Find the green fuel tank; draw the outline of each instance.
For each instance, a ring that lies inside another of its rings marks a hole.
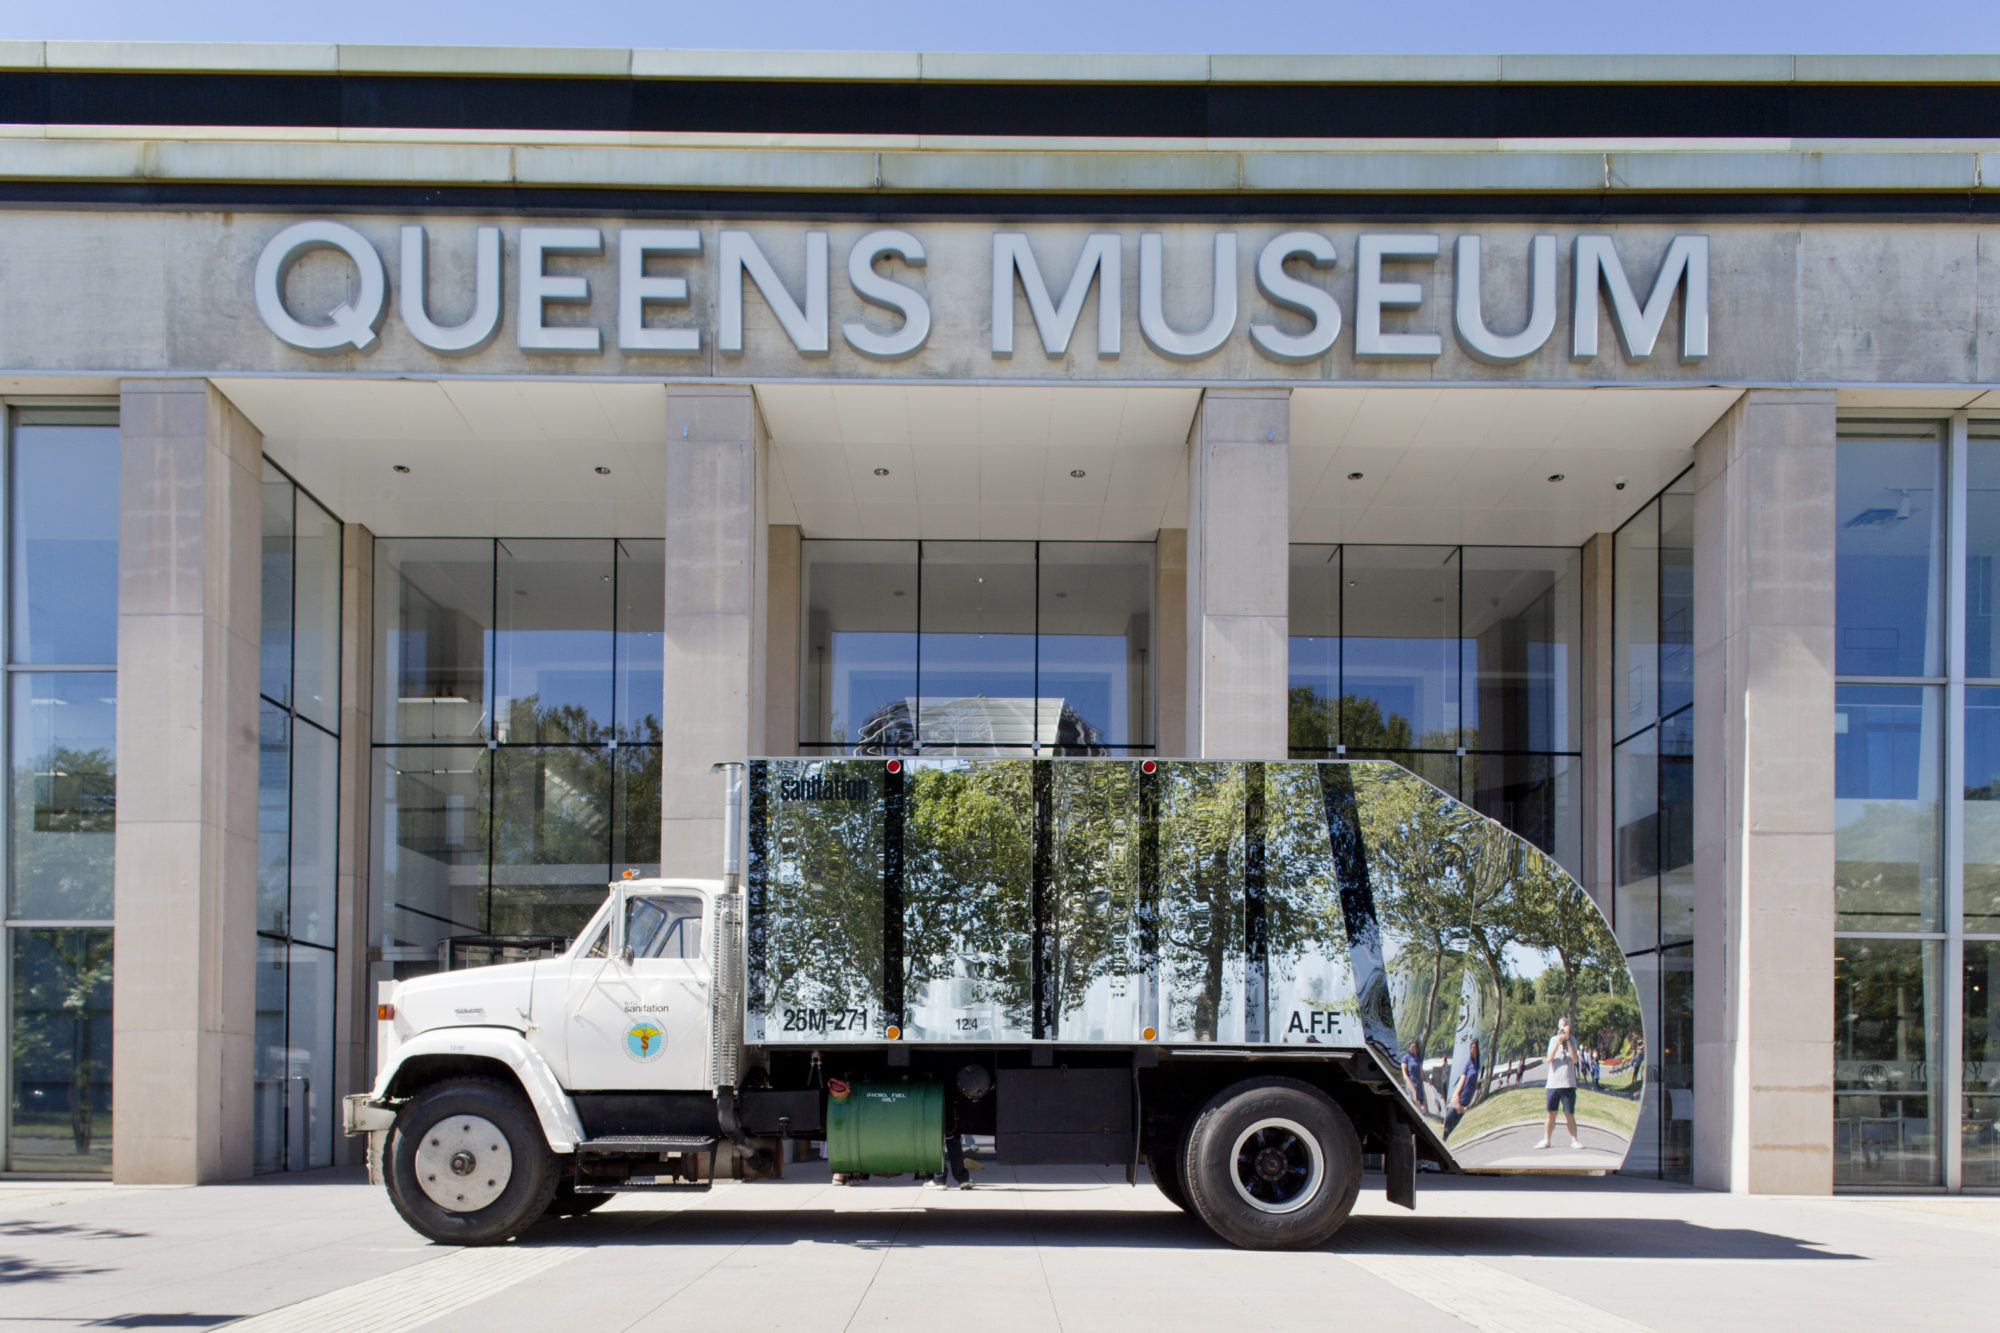
[[[943,1125],[943,1088],[932,1082],[854,1083],[845,1099],[829,1096],[826,1143],[832,1171],[847,1173],[897,1174],[907,1172],[934,1174],[942,1169]]]

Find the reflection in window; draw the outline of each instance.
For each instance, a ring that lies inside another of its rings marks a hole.
[[[1694,631],[1693,562],[1694,556],[1693,473],[1689,471],[1669,485],[1657,500],[1660,507],[1660,532],[1658,558],[1659,596],[1659,710],[1665,716],[1692,704],[1694,673]]]
[[[266,615],[260,645],[257,964],[253,1110],[253,1164],[259,1172],[332,1165],[334,1148],[334,1031],[338,897],[338,817],[342,526],[280,469],[266,460],[263,474],[261,600]]]
[[[1581,626],[1581,553],[1570,548],[1299,546],[1290,549],[1288,732],[1293,757],[1390,758],[1446,792],[1462,797],[1572,866],[1580,857],[1580,813],[1573,784],[1580,741],[1577,729]]]
[[[1836,686],[1835,737],[1836,928],[1840,930],[1937,930],[1942,871],[1939,797],[1943,762],[1939,691],[1936,687],[1841,684]]]
[[[1836,1185],[1936,1185],[1942,1180],[1933,1091],[1940,1086],[1938,1025],[1943,1005],[1938,993],[1940,946],[1934,942],[1845,938],[1835,941],[1835,1070],[1834,1179]]]
[[[482,739],[486,733],[486,682],[494,601],[493,571],[494,543],[483,539],[379,539],[376,544],[377,643],[382,670],[375,693],[379,741]]]
[[[18,413],[12,439],[11,567],[12,619],[11,653],[13,662],[106,665],[116,662],[119,434],[115,421],[101,425],[104,413]]]
[[[1153,557],[1150,543],[808,541],[804,545],[801,744],[868,754],[911,753],[970,755],[1030,751],[1087,754],[1151,744]]]
[[[1652,723],[1659,716],[1660,540],[1661,500],[1657,497],[1614,535],[1613,651],[1612,656],[1613,738],[1619,741]]]
[[[1941,677],[1944,673],[1941,626],[1943,517],[1943,452],[1936,423],[1883,423],[1842,423],[1836,474],[1836,673],[1846,675]]]
[[[1457,548],[1348,546],[1343,549],[1341,744],[1375,750],[1411,748],[1452,751],[1460,744],[1460,634],[1460,553]]]
[[[113,878],[116,813],[116,677],[110,669],[117,658],[120,447],[116,408],[15,409],[6,413],[7,577],[10,594],[9,663],[17,668],[4,695],[8,740],[8,881],[0,913],[11,925],[0,937],[0,975],[6,979],[0,1050],[0,1171],[108,1173],[112,1158],[111,1027]]]
[[[664,669],[665,542],[658,539],[409,539],[379,540],[376,547],[377,625],[381,670],[398,702],[382,738],[457,743],[377,746],[370,942],[382,962],[376,979],[420,974],[437,966],[440,943],[454,936],[489,934],[568,938],[600,907],[615,874],[657,875],[660,869],[660,740],[666,703]]]
[[[7,1140],[0,1168],[18,1172],[109,1172],[112,1158],[111,1023],[112,931],[107,928],[10,930],[11,970],[8,1010]]]
[[[1578,550],[1470,547],[1465,550],[1463,635],[1468,653],[1464,743],[1468,749],[1518,751],[1569,752],[1581,748],[1576,728],[1579,641],[1581,630],[1581,557]]]
[[[115,754],[116,677],[108,673],[35,673],[16,673],[11,681],[13,825],[12,917],[66,921],[111,915],[116,801]]]
[[[2000,941],[1967,941],[1964,945],[1962,1001],[1963,1005],[1963,1184],[1968,1187],[2000,1187],[2000,1006],[1994,999],[2000,988]]]
[[[1963,842],[1964,930],[1976,933],[2000,933],[2000,688],[1972,687],[1965,689]]]
[[[497,543],[492,713],[495,739],[505,743],[588,743],[603,740],[611,732],[613,707],[614,543],[606,540],[508,540]]]
[[[1290,548],[1288,634],[1288,745],[1293,752],[1332,752],[1340,742],[1335,708],[1340,696],[1340,547],[1296,544]]]

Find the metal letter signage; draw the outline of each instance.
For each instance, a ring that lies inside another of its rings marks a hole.
[[[276,234],[260,254],[253,280],[254,301],[261,320],[276,336],[293,346],[316,353],[336,352],[349,346],[362,351],[373,345],[385,307],[387,289],[383,261],[368,239],[351,227],[324,219],[293,224]],[[325,248],[342,250],[354,265],[360,282],[357,296],[332,308],[324,324],[308,325],[291,316],[283,297],[284,280],[297,260],[310,251]]]
[[[996,364],[1016,357],[1016,327],[1024,307],[1044,354],[1017,370],[1038,375],[1044,363],[1070,377],[1162,374],[1162,362],[1192,363],[1222,356],[1225,377],[1256,378],[1255,365],[1311,366],[1330,380],[1362,361],[1522,366],[1534,375],[1601,374],[1600,326],[1608,318],[1627,364],[1648,360],[1677,309],[1680,364],[1702,360],[1710,347],[1709,237],[1638,229],[1561,237],[1508,226],[1491,248],[1482,233],[1356,233],[1341,241],[1323,231],[1237,223],[1225,229],[1177,223],[1119,232],[1048,223],[1011,231],[940,222],[930,232],[779,223],[625,227],[472,223],[455,232],[438,224],[313,219],[283,226],[261,248],[252,287],[259,318],[284,344],[317,354],[376,353],[383,319],[392,304],[411,343],[438,357],[468,357],[491,347],[512,305],[513,345],[522,353],[627,358],[690,357],[696,374],[748,356],[755,373],[786,373],[777,357],[915,364],[917,375],[963,378],[980,344]],[[314,250],[338,250],[355,271],[351,294],[328,307],[325,270],[285,291],[292,268]],[[1094,355],[1071,352],[1073,337],[1094,300]],[[1148,361],[1119,369],[1129,317]],[[1597,368],[1564,372],[1558,323],[1569,314],[1568,360]],[[1571,255],[1571,296],[1558,295],[1564,245]],[[399,287],[392,302],[383,250],[395,264]],[[1344,309],[1353,311],[1351,344],[1343,354]],[[1618,245],[1647,258],[1631,271]]]

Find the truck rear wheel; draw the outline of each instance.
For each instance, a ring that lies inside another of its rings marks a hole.
[[[1181,1182],[1178,1163],[1172,1155],[1155,1156],[1147,1155],[1144,1160],[1150,1176],[1161,1194],[1177,1208],[1185,1212],[1192,1212],[1191,1206]]]
[[[1357,1199],[1362,1167],[1359,1140],[1347,1115],[1320,1090],[1290,1078],[1246,1080],[1221,1091],[1206,1104],[1191,1128],[1183,1158],[1183,1181],[1192,1211],[1226,1242],[1248,1249],[1298,1249],[1323,1243],[1345,1222]]]
[[[427,1087],[403,1108],[389,1137],[386,1174],[390,1197],[398,1212],[415,1231],[440,1244],[483,1245],[504,1242],[540,1218],[548,1207],[559,1182],[554,1162],[537,1119],[516,1091],[490,1079],[455,1079]]]

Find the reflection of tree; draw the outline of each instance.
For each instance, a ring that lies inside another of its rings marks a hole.
[[[956,977],[970,978],[975,1002],[1001,1004],[1013,1028],[1032,1026],[1029,961],[1031,860],[1034,834],[1030,767],[1025,761],[991,764],[910,765],[904,839],[905,897],[905,995],[913,1001],[929,982]]]
[[[1163,900],[1162,971],[1177,1013],[1188,1008],[1195,1040],[1216,1040],[1222,1013],[1223,986],[1228,962],[1241,960],[1245,946],[1243,922],[1244,764],[1187,762],[1160,767],[1160,876]]]
[[[768,845],[766,873],[753,879],[751,950],[766,972],[760,993],[767,1008],[787,1005],[869,1009],[869,1024],[879,1027],[884,946],[882,880],[882,764],[874,762],[826,761],[770,765],[766,779]],[[775,788],[783,777],[816,775],[830,782],[864,782],[868,794],[861,800],[777,800]]]
[[[1138,796],[1133,764],[1053,764],[1054,851],[1051,914],[1055,938],[1057,1031],[1078,1011],[1095,981],[1135,972],[1140,965],[1133,932],[1140,909],[1138,875]]]
[[[47,1071],[66,1066],[72,1139],[77,1154],[90,1153],[95,1130],[94,1086],[103,1080],[94,1051],[94,1020],[108,1016],[113,944],[112,932],[106,928],[16,932],[16,941],[37,941],[46,960],[41,966],[29,964],[17,947],[12,1003],[11,1056],[15,1071],[13,1091]],[[17,1117],[24,1109],[17,1094],[14,1103]]]
[[[111,911],[113,840],[116,819],[115,766],[110,750],[80,750],[56,744],[26,764],[16,765],[14,776],[15,809],[14,890],[18,904],[36,906],[24,915],[61,918],[107,917]]]
[[[1936,875],[1937,806],[1933,801],[1869,801],[1858,816],[1839,825],[1836,835],[1836,895],[1841,916],[1866,919],[1917,916],[1925,879]]]

